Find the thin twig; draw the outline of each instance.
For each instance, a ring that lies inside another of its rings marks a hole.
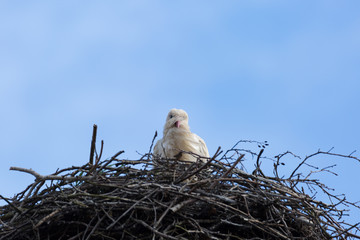
[[[97,125],[95,124],[94,123],[93,128],[92,138],[90,152],[89,162],[92,166],[93,162],[94,155],[96,142],[97,129]]]
[[[142,220],[134,219],[134,221],[141,224],[156,234],[167,239],[177,240],[177,238],[170,236],[158,231],[154,228],[149,225],[143,221]]]
[[[18,171],[28,173],[34,176],[38,181],[49,180],[53,180],[72,181],[84,181],[93,179],[93,177],[83,176],[72,176],[74,177],[68,176],[49,175],[42,175],[38,173],[31,169],[29,169],[18,167],[10,167],[10,170]]]

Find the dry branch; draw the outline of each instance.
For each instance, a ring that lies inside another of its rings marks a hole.
[[[35,182],[11,199],[0,197],[6,200],[7,205],[0,207],[0,239],[160,239],[359,239],[359,224],[348,224],[342,218],[349,205],[359,208],[356,203],[352,203],[338,195],[330,194],[327,186],[311,176],[317,172],[330,172],[327,167],[312,171],[302,177],[298,172],[312,157],[321,154],[360,160],[356,157],[320,151],[301,160],[298,167],[287,177],[279,178],[278,168],[284,155],[296,156],[289,152],[278,155],[274,160],[274,176],[267,176],[261,168],[260,160],[269,160],[262,156],[265,147],[264,143],[249,141],[238,142],[261,145],[261,149],[258,153],[250,150],[238,149],[236,145],[219,158],[220,148],[213,157],[205,163],[201,162],[190,164],[170,159],[152,160],[151,150],[139,160],[118,160],[121,150],[109,159],[102,161],[97,157],[96,164],[88,163],[83,166],[66,168],[49,175],[42,175],[31,169],[12,167],[11,170],[24,172],[35,176]],[[237,167],[247,158],[256,156],[256,170],[251,174]],[[308,194],[318,191],[327,195],[331,201],[324,203]]]
[[[97,126],[95,123],[93,126],[93,131],[91,144],[90,153],[89,162],[92,166],[93,163],[93,160],[95,151],[96,143],[97,127]]]

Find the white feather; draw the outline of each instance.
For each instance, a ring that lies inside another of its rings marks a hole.
[[[171,109],[166,119],[163,134],[163,138],[157,141],[154,147],[154,156],[161,158],[174,158],[178,157],[178,159],[186,161],[194,162],[198,159],[197,155],[204,158],[209,158],[208,150],[204,140],[197,135],[191,132],[188,123],[188,117],[187,113],[183,110],[179,109]],[[189,154],[189,152],[194,154],[195,155]],[[178,154],[182,152],[181,156]],[[205,159],[201,159],[202,161]]]

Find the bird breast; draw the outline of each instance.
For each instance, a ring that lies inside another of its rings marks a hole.
[[[184,151],[188,152],[199,153],[199,145],[191,132],[182,130],[180,129],[175,129],[175,128],[169,130],[163,140],[163,145],[165,152],[168,157],[173,157],[177,155],[180,151]],[[188,159],[184,159],[182,160],[186,160]]]

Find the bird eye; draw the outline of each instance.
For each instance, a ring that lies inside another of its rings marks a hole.
[[[169,115],[170,120],[172,117],[173,119],[173,115]]]

